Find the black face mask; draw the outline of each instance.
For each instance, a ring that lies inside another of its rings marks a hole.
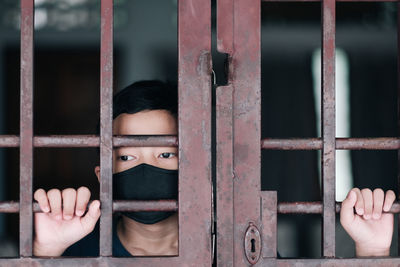
[[[146,164],[142,164],[118,173],[113,174],[113,191],[114,199],[119,200],[149,200],[172,199],[177,200],[178,194],[178,170],[169,170],[160,168]],[[142,212],[123,212],[124,215],[138,222],[146,224],[153,224],[163,220],[175,213],[176,212],[156,211],[146,211]]]

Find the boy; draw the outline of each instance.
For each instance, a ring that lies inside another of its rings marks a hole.
[[[75,190],[70,188],[62,191],[55,189],[46,192],[42,189],[37,190],[34,195],[44,213],[35,213],[34,256],[56,256],[73,254],[75,256],[97,256],[98,235],[91,234],[100,215],[100,202],[94,199],[85,216],[84,213],[90,198],[90,192],[85,186]],[[177,199],[178,160],[177,148],[173,147],[125,147],[113,149],[113,189],[114,199]],[[177,135],[177,90],[159,81],[145,81],[136,83],[124,89],[114,97],[113,124],[113,135]],[[356,243],[356,256],[388,256],[393,230],[393,215],[381,212],[389,210],[395,198],[394,192],[389,190],[386,194],[380,189],[372,191],[368,189],[360,190],[354,187],[342,203],[341,218],[342,225]],[[166,212],[127,212],[115,221],[116,226],[113,231],[113,256],[121,256],[178,255],[178,219],[176,213]],[[77,250],[75,252],[65,251],[70,245]],[[98,178],[100,169],[97,165],[94,170]],[[352,212],[355,206],[356,213]]]

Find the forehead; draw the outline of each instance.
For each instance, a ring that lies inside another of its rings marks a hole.
[[[115,118],[113,122],[113,134],[118,135],[177,135],[177,124],[176,120],[168,111],[164,110],[150,110],[148,111],[143,111],[133,114],[128,114],[124,113]]]

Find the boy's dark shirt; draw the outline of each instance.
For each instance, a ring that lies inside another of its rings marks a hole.
[[[72,245],[64,252],[62,256],[85,257],[99,257],[99,223],[97,223],[95,229],[88,235],[79,241]],[[113,219],[112,243],[112,255],[115,257],[131,257],[132,255],[124,248],[119,239],[117,233],[116,228],[119,217]]]
[[[99,257],[99,223],[97,223],[95,229],[88,235],[79,241],[72,245],[64,252],[62,256],[85,257]],[[132,256],[124,247],[120,241],[117,234],[116,228],[119,217],[115,217],[113,221],[112,242],[112,255],[115,257],[130,257]],[[277,259],[281,258],[279,252],[277,252]]]

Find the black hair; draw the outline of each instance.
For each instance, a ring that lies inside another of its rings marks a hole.
[[[134,114],[146,110],[168,110],[176,119],[178,102],[177,95],[177,87],[170,82],[166,83],[158,80],[149,80],[145,81],[139,81],[132,84],[115,94],[113,101],[113,120],[119,115],[123,113]]]

